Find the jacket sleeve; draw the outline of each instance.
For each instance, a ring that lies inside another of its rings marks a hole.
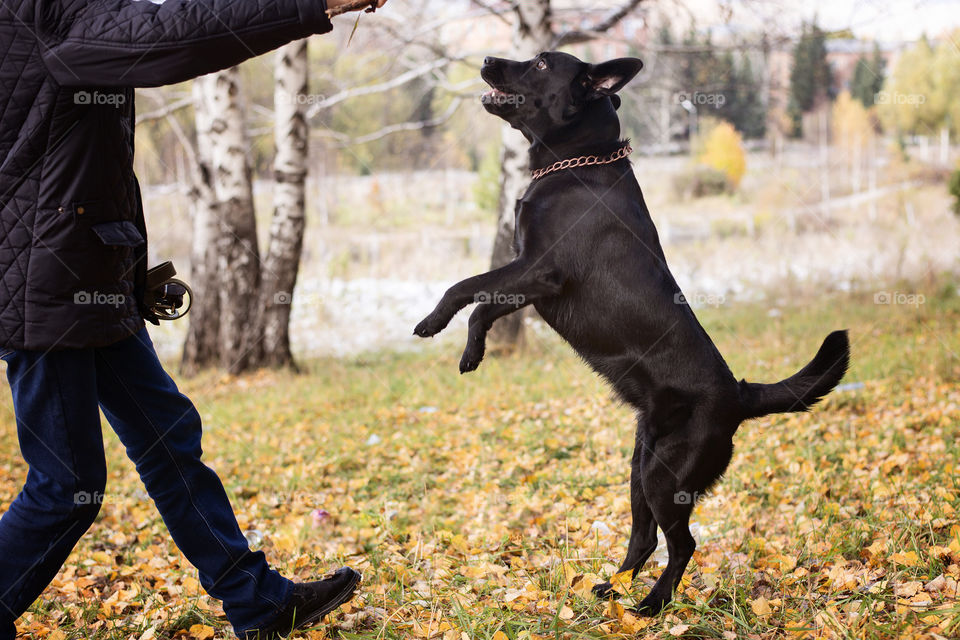
[[[326,12],[326,0],[166,0],[160,4],[145,0],[38,0],[37,25],[44,63],[56,81],[63,86],[148,87],[175,83],[226,68],[300,38],[329,31],[332,27]]]

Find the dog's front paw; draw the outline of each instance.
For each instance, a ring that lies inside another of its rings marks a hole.
[[[442,322],[436,318],[435,314],[432,313],[419,323],[414,330],[414,334],[420,337],[425,338],[434,336],[444,329],[446,323]]]
[[[476,370],[479,366],[483,357],[482,355],[476,356],[465,351],[459,364],[459,370],[462,375]]]
[[[597,598],[603,599],[615,593],[612,586],[611,582],[607,581],[596,585],[591,588],[593,592]]]
[[[473,340],[468,342],[468,345],[464,350],[459,366],[460,373],[463,374],[474,371],[478,368],[484,357],[485,347],[482,341]]]

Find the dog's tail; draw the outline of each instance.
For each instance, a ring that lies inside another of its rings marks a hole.
[[[813,360],[791,377],[774,384],[750,383],[742,379],[739,384],[740,397],[745,419],[756,418],[775,413],[794,412],[802,412],[807,410],[818,402],[838,385],[848,368],[850,356],[849,340],[846,331],[835,331],[826,338]]]

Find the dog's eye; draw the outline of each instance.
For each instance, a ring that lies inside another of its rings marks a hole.
[[[537,69],[542,71],[547,70],[548,66],[545,60],[542,59],[537,62],[536,67]]]

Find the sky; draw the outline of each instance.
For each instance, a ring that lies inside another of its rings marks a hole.
[[[960,28],[960,0],[722,0],[692,0],[700,13],[722,15],[725,10],[731,13],[733,21],[749,25],[775,22],[788,31],[803,20],[809,21],[816,17],[821,27],[829,30],[852,29],[856,37],[891,42],[916,40],[925,33],[929,36],[940,36],[951,29]]]
[[[692,18],[700,25],[730,25],[740,32],[762,29],[787,35],[799,33],[800,22],[816,19],[822,28],[830,32],[850,28],[858,38],[890,43],[915,41],[925,34],[934,39],[960,27],[960,0],[648,0],[654,14],[665,15],[673,25],[686,25]],[[625,0],[552,0],[555,10],[576,11],[580,9],[611,9],[621,6]],[[462,12],[471,7],[470,0],[436,0],[451,12]],[[486,0],[495,6],[500,0]],[[956,43],[960,56],[960,42]]]

